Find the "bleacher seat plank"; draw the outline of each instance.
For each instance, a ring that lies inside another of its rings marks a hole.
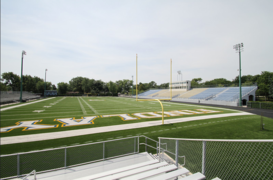
[[[168,165],[168,163],[166,162],[162,162],[158,163],[146,166],[139,168],[135,168],[137,169],[130,170],[123,172],[113,175],[108,176],[101,178],[97,179],[100,180],[112,180],[119,179],[133,175],[147,171],[158,168],[164,166]]]
[[[88,176],[76,179],[74,180],[88,180],[104,177],[110,175],[115,174],[126,171],[141,167],[157,163],[160,161],[156,160],[153,160],[151,161],[147,161],[142,163],[134,164],[136,165],[127,166],[125,167],[112,170],[100,173]]]
[[[122,178],[122,180],[134,180],[146,178],[157,175],[170,171],[177,169],[178,168],[174,165],[171,165],[167,166],[156,169],[146,172],[131,176],[130,176],[126,178]]]
[[[198,173],[193,174],[182,179],[185,180],[200,180],[205,179],[205,177],[202,173],[198,172]]]
[[[185,168],[181,168],[183,169],[179,169],[165,174],[151,178],[147,178],[150,180],[157,180],[161,179],[159,180],[163,180],[167,179],[166,180],[171,178],[175,178],[176,177],[184,174],[189,173],[189,170]]]

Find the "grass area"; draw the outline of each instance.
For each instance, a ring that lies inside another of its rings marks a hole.
[[[261,131],[260,128],[260,116],[254,115],[249,116],[239,116],[220,118],[211,119],[199,121],[194,121],[164,125],[142,128],[118,131],[101,133],[65,138],[61,138],[53,140],[49,140],[36,142],[32,142],[16,144],[4,145],[1,146],[1,154],[9,154],[19,152],[26,152],[34,150],[39,150],[47,148],[56,148],[62,146],[69,146],[77,144],[83,144],[93,142],[105,141],[107,140],[140,135],[144,135],[149,137],[155,140],[158,140],[158,137],[169,137],[186,138],[219,139],[272,139],[273,135],[273,119],[269,118],[263,117],[263,119],[265,126],[265,130]]]
[[[125,98],[121,98],[105,97],[101,98],[79,97],[59,97],[36,103],[25,106],[23,106],[1,112],[1,127],[15,126],[17,122],[21,121],[42,120],[41,122],[35,123],[37,124],[58,125],[58,127],[45,129],[22,131],[22,128],[16,128],[6,133],[1,133],[2,137],[31,134],[51,132],[71,130],[75,129],[90,128],[122,124],[143,122],[148,121],[160,120],[162,117],[152,118],[140,118],[133,120],[124,121],[119,117],[103,117],[100,115],[123,114],[128,114],[133,117],[137,117],[133,113],[152,112],[158,112],[162,111],[158,102],[137,102],[133,99]],[[219,109],[211,107],[182,104],[165,102],[164,105],[164,111],[185,110],[190,110],[195,111],[202,108],[211,110],[220,111],[217,113],[232,113],[237,111],[225,109]],[[62,127],[62,123],[53,120],[56,119],[71,118],[80,119],[83,117],[89,117],[91,116],[97,116],[93,124],[89,123],[82,125],[67,127]],[[173,117],[165,117],[165,119],[205,115],[207,114],[185,114]],[[37,112],[37,110],[41,110],[41,112]]]
[[[93,128],[105,126],[161,120],[161,117],[151,118],[139,118],[135,120],[124,121],[119,117],[102,117],[102,115],[123,114],[127,114],[133,117],[137,117],[134,113],[149,112],[160,112],[161,108],[158,102],[137,102],[133,99],[126,98],[104,97],[100,98],[94,97],[59,97],[44,101],[4,111],[1,112],[1,128],[15,125],[15,123],[20,121],[43,120],[39,124],[60,125],[56,128],[24,131],[20,128],[14,129],[6,133],[1,133],[1,137],[65,131],[69,130],[89,128],[91,132]],[[0,149],[1,155],[22,152],[27,152],[37,150],[57,148],[64,146],[72,146],[90,143],[95,143],[110,140],[143,135],[156,140],[160,137],[188,138],[209,139],[273,139],[273,119],[269,118],[263,117],[263,122],[265,125],[265,130],[260,130],[261,117],[257,115],[246,115],[244,116],[235,116],[218,118],[162,125],[150,127],[124,130],[85,135],[66,138],[58,138],[51,140],[5,145],[1,145]],[[25,165],[20,168],[20,174],[30,172],[34,167],[39,171],[51,168],[56,168],[63,167],[64,158],[63,153],[65,152],[61,149],[23,155],[20,160],[20,164]],[[67,149],[67,165],[72,165],[102,158],[102,143],[72,148]],[[187,110],[194,111],[198,109],[208,109],[220,112],[204,114],[188,114],[170,117],[165,117],[166,121],[169,119],[185,117],[202,116],[225,113],[235,113],[240,111],[206,106],[202,106],[168,102],[163,102],[165,112],[176,111],[183,111]],[[133,152],[132,145],[132,141],[130,140],[118,141],[106,145],[105,157],[109,157],[125,153]],[[62,123],[53,120],[56,119],[89,117],[92,116],[98,116],[93,122],[95,123],[68,127],[61,127]],[[1,167],[0,171],[6,173],[0,177],[11,176],[17,173],[16,166],[17,158],[13,156],[0,159],[6,165]],[[187,152],[196,153],[188,145]],[[45,110],[39,113],[32,111],[36,110]],[[148,141],[153,146],[157,146],[152,141]],[[140,151],[144,151],[144,146],[140,146]],[[148,148],[148,150],[155,153],[155,150]],[[144,138],[140,138],[141,142],[144,142]],[[220,147],[219,152],[224,151]],[[151,117],[151,114],[144,114]],[[194,169],[197,166],[193,165]]]

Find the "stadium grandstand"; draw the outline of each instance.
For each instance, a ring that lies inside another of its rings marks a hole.
[[[221,105],[238,106],[240,97],[239,96],[240,92],[239,87],[222,87],[200,88],[191,88],[190,81],[186,81],[184,82],[176,82],[172,85],[172,89],[157,89],[149,90],[143,93],[139,94],[139,98],[148,98],[159,99],[170,98],[171,95],[173,101],[188,102],[197,103],[212,104]],[[249,101],[255,101],[255,93],[257,89],[257,86],[247,86],[242,88],[242,104],[245,105]],[[183,84],[183,86],[177,86],[179,85]]]
[[[3,104],[7,103],[12,102],[20,101],[20,91],[0,91],[1,93],[0,103]],[[23,91],[22,94],[22,99],[23,101],[27,101],[33,99],[37,99],[41,97],[40,95],[32,93],[33,92],[29,92]]]

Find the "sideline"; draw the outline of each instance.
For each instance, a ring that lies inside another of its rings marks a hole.
[[[15,108],[28,105],[31,104],[43,101],[48,100],[55,98],[56,97],[50,97],[52,98],[48,98],[36,101],[22,104],[18,105],[5,108],[1,108],[0,111],[3,111]]]
[[[93,134],[100,133],[116,131],[132,129],[149,127],[161,125],[162,121],[158,120],[159,121],[152,121],[137,123],[128,124],[120,125],[106,126],[94,128],[88,128],[84,129],[72,130],[58,132],[44,133],[27,135],[4,137],[0,139],[1,145],[13,144],[20,143],[31,142],[56,139],[72,137],[77,136]],[[243,113],[230,113],[224,114],[210,115],[200,116],[172,119],[165,120],[165,124],[178,123],[190,121],[201,120],[224,117],[237,116],[250,115],[254,115],[254,114],[246,112],[241,112]]]

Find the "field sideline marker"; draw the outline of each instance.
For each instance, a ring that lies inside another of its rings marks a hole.
[[[48,98],[36,101],[28,103],[18,105],[5,108],[1,108],[0,111],[3,111],[11,109],[18,107],[24,106],[35,103],[43,101],[48,100],[55,98],[56,97],[51,97],[53,98]]]

